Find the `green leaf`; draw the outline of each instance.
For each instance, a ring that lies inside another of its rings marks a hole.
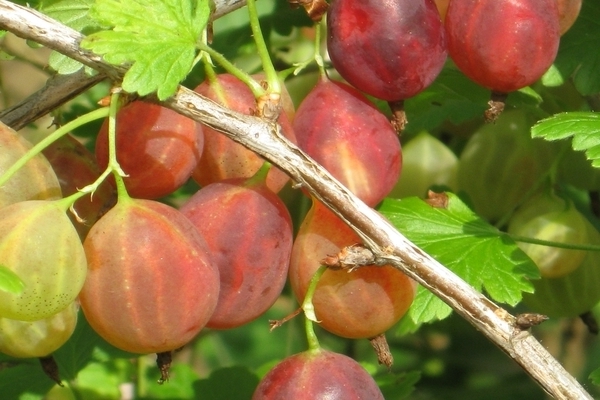
[[[399,374],[391,374],[389,373],[376,377],[376,381],[382,392],[386,400],[399,400],[409,398],[415,389],[415,386],[421,378],[421,371],[410,371]]]
[[[160,375],[155,363],[151,367],[146,369],[146,377],[147,381],[148,397],[154,399],[191,399],[204,398],[204,393],[200,393],[196,394],[194,390],[194,383],[199,379],[197,374],[189,364],[179,363],[174,363],[171,367],[169,373],[169,379],[168,384],[159,385],[156,382]]]
[[[131,68],[125,75],[122,85],[124,90],[145,95],[156,91],[159,99],[163,100],[175,93],[178,85],[191,70],[196,53],[196,44],[210,17],[210,0],[149,0],[145,1],[135,0],[98,0],[91,11],[91,15],[100,24],[113,26],[113,29],[90,34],[82,43],[82,47],[104,56],[105,61],[115,64],[131,64]]]
[[[89,17],[89,13],[90,7],[94,4],[94,0],[46,0],[40,3],[40,11],[47,15],[76,30],[83,33],[88,33],[89,29],[94,29],[98,27],[97,23]]]
[[[589,378],[592,382],[595,386],[596,385],[600,386],[600,368],[598,368],[596,369],[590,373]]]
[[[386,199],[379,210],[410,240],[479,291],[484,289],[493,300],[515,306],[521,299],[523,292],[533,292],[533,287],[529,280],[539,278],[539,272],[533,261],[522,252],[515,243],[504,234],[477,216],[454,194],[448,193],[449,202],[447,208],[434,208],[419,198],[413,197],[401,200]],[[451,312],[451,308],[421,286],[408,314],[415,325],[447,317]]]
[[[406,100],[405,106],[409,123],[406,129],[406,133],[417,133],[423,130],[431,130],[446,121],[457,124],[482,115],[486,109],[490,94],[490,91],[469,80],[462,72],[450,65],[446,66],[434,82],[425,90],[412,98]]]
[[[551,87],[556,87],[560,86],[565,83],[565,78],[564,78],[554,63],[544,74],[541,79],[544,86]]]
[[[74,73],[80,70],[85,65],[64,55],[55,51],[51,51],[49,58],[48,63],[51,68],[59,74],[66,75]]]
[[[11,270],[4,266],[0,264],[0,290],[10,293],[14,294],[18,294],[22,292],[25,286],[24,282]]]
[[[237,366],[214,370],[209,377],[195,382],[194,387],[195,393],[204,400],[219,400],[242,399],[250,399],[259,382],[258,377],[245,367]]]
[[[576,22],[566,34],[561,38],[561,42],[555,63],[556,67],[560,72],[564,80],[572,75],[575,86],[580,93],[584,95],[588,95],[600,92],[600,75],[598,71],[600,68],[600,53],[598,50],[598,39],[600,36],[600,2],[596,1],[584,1],[578,18]]]
[[[35,400],[42,400],[44,396],[55,384],[52,380],[45,375],[37,359],[21,359],[11,358],[0,353],[0,391],[2,399]]]
[[[121,393],[119,389],[119,385],[128,380],[132,373],[133,366],[131,360],[118,359],[106,363],[92,362],[88,364],[77,374],[76,385],[76,391],[80,394],[80,398],[91,399],[114,399],[121,398]],[[127,376],[125,370],[129,373]]]
[[[14,0],[10,2],[12,2],[20,5],[26,7],[36,7],[40,1],[36,0],[31,1],[25,0]]]
[[[100,26],[92,19],[89,16],[90,7],[94,4],[94,0],[46,0],[40,3],[40,11],[45,14],[78,31],[87,34],[99,30]],[[82,64],[54,50],[49,57],[49,66],[60,74],[70,74],[75,72],[82,68]]]
[[[575,151],[584,151],[588,159],[592,161],[592,165],[597,168],[600,168],[600,114],[589,112],[570,112],[568,113],[560,113],[539,122],[533,126],[531,131],[534,138],[540,137],[550,141],[558,140],[572,137],[572,146]]]
[[[59,366],[62,379],[72,380],[76,378],[80,370],[93,361],[107,361],[116,358],[133,358],[139,356],[117,349],[109,344],[96,333],[87,321],[82,312],[79,312],[78,321],[75,331],[68,341],[59,349],[54,354],[55,358]]]

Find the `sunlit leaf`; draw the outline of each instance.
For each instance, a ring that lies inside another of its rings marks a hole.
[[[196,53],[196,45],[210,15],[210,5],[208,0],[150,0],[146,1],[132,0],[98,0],[89,14],[102,25],[111,25],[113,29],[93,33],[82,42],[82,46],[103,56],[107,62],[118,65],[131,65],[130,70],[125,74],[122,86],[124,90],[146,95],[156,91],[159,99],[163,100],[175,93],[178,85],[191,70]]]
[[[47,15],[76,30],[85,34],[91,33],[100,29],[96,22],[89,17],[89,13],[90,7],[94,4],[94,0],[46,0],[40,3],[40,11]],[[54,50],[49,57],[49,66],[60,74],[70,74],[75,72],[82,68],[82,64]]]
[[[540,137],[550,141],[572,138],[572,146],[575,151],[584,151],[588,159],[591,160],[594,167],[600,167],[600,115],[592,112],[570,112],[564,113],[556,114],[549,118],[543,120],[533,126],[531,131],[534,138]]]
[[[516,244],[504,234],[477,216],[454,194],[448,193],[449,199],[447,208],[436,208],[415,197],[400,200],[386,199],[379,210],[410,240],[479,291],[484,291],[495,301],[515,306],[522,299],[522,292],[533,292],[533,287],[529,279],[539,278],[539,273],[535,264],[520,250]],[[416,325],[447,317],[451,312],[451,308],[425,289],[420,288],[408,315]]]

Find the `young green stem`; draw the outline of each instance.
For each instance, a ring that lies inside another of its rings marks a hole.
[[[308,289],[301,307],[305,314],[305,328],[309,349],[309,351],[317,351],[321,349],[313,326],[313,322],[319,322],[316,317],[314,309],[313,298],[317,285],[323,273],[328,269],[323,264],[315,273],[311,279]]]
[[[221,54],[213,49],[209,46],[202,43],[199,43],[197,46],[199,50],[206,52],[207,54],[219,64],[228,72],[236,77],[246,84],[250,89],[256,98],[263,96],[265,92],[264,88],[255,80],[248,74],[238,68],[228,60]]]
[[[111,172],[111,170],[107,169],[92,183],[80,189],[76,192],[69,196],[62,199],[56,200],[56,201],[65,211],[73,206],[76,201],[82,197],[89,194],[93,194],[103,182]]]
[[[323,78],[327,76],[324,64],[323,58],[320,51],[321,47],[321,41],[322,23],[316,23],[315,26],[314,52],[314,59],[318,67],[320,73]]]
[[[117,187],[117,191],[119,200],[126,201],[129,197],[122,178],[125,174],[118,163],[116,157],[116,116],[119,106],[119,92],[115,91],[111,96],[111,102],[109,107],[102,108],[109,117],[108,126],[108,136],[109,158],[107,167],[100,176],[91,184],[86,186],[75,193],[63,199],[57,201],[65,210],[71,207],[80,198],[88,194],[94,193],[106,178],[112,173],[115,179]]]
[[[222,86],[219,81],[211,60],[210,55],[203,58],[205,70],[206,80],[208,81],[210,88],[214,91],[219,103],[227,107],[228,103],[226,94]]]
[[[529,237],[505,233],[509,237],[514,241],[533,244],[566,249],[573,250],[596,251],[600,251],[600,245],[584,244],[578,244],[557,242],[538,239],[533,238]]]
[[[35,145],[0,176],[0,187],[4,185],[14,174],[30,160],[42,151],[52,143],[61,137],[75,129],[85,124],[94,120],[106,117],[109,112],[108,107],[104,107],[90,112],[64,125],[52,133]]]
[[[318,70],[322,78],[327,78],[327,76],[324,64],[323,58],[320,53],[321,45],[321,23],[316,23],[314,26],[315,31],[314,32],[315,35],[314,40],[314,49],[313,56],[309,59],[303,62],[299,63],[295,63],[293,67],[282,71],[279,74],[279,75],[283,81],[286,77],[291,74],[297,75],[306,68],[314,61],[317,65]]]
[[[262,63],[268,85],[268,92],[279,94],[281,93],[281,86],[279,78],[273,64],[260,27],[260,24],[256,7],[255,0],[247,0],[247,4],[252,32],[259,56]]]
[[[127,175],[121,168],[117,160],[116,153],[116,117],[119,107],[119,101],[120,91],[116,90],[111,95],[110,110],[108,124],[108,147],[109,153],[107,170],[112,172],[116,183],[118,201],[126,201],[131,198],[128,194],[122,177]]]
[[[245,187],[250,187],[262,184],[266,184],[267,175],[271,168],[271,164],[265,161],[260,168],[252,177],[248,178],[244,184]]]

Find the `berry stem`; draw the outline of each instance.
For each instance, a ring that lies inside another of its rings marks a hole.
[[[596,251],[600,251],[600,245],[584,244],[577,244],[558,242],[544,240],[523,236],[506,233],[503,233],[513,240],[518,242],[527,243],[546,246],[566,249],[573,250]]]
[[[57,201],[64,206],[65,210],[72,207],[75,202],[80,198],[88,194],[93,194],[106,178],[113,172],[117,186],[118,199],[129,199],[122,177],[127,175],[121,168],[116,159],[116,143],[115,139],[116,133],[116,114],[120,106],[119,101],[120,90],[113,90],[110,100],[110,106],[103,108],[107,113],[109,121],[108,128],[108,137],[109,159],[107,167],[99,177],[91,184],[86,186],[70,196]]]
[[[281,94],[281,86],[279,78],[273,64],[261,30],[260,23],[256,6],[255,0],[247,0],[247,5],[249,14],[250,24],[254,40],[257,47],[258,54],[262,63],[268,85],[268,93]]]
[[[125,201],[130,199],[128,194],[122,177],[127,175],[121,168],[117,160],[116,153],[116,118],[118,110],[120,106],[119,102],[120,90],[113,90],[111,94],[111,99],[108,126],[108,147],[109,153],[107,171],[112,172],[116,183],[118,201]]]
[[[227,98],[222,86],[219,81],[211,60],[210,56],[207,55],[204,59],[204,63],[206,79],[208,81],[209,85],[215,93],[219,101],[219,103],[225,106],[228,106]]]
[[[245,187],[250,187],[262,184],[266,184],[267,176],[271,168],[271,164],[265,161],[260,168],[252,177],[248,178],[244,184]]]
[[[324,61],[320,51],[321,47],[321,41],[322,23],[316,23],[314,27],[315,28],[314,49],[314,59],[318,67],[320,74],[325,77],[327,76],[325,67],[324,66]]]
[[[35,145],[0,176],[0,187],[4,185],[14,174],[30,160],[38,154],[42,152],[45,148],[61,137],[75,129],[87,123],[107,116],[109,112],[108,107],[104,107],[85,114],[66,124],[59,128]]]
[[[293,67],[280,71],[279,75],[282,80],[285,80],[290,74],[297,75],[302,71],[308,67],[311,63],[315,62],[321,77],[327,77],[326,70],[324,64],[323,58],[320,53],[321,45],[321,31],[322,33],[321,23],[316,23],[314,26],[314,31],[315,35],[314,40],[314,51],[312,57],[302,62],[294,63]]]
[[[228,72],[236,77],[246,84],[256,98],[263,96],[265,92],[264,88],[254,79],[248,74],[238,68],[228,60],[221,54],[206,44],[201,43],[196,46],[201,50],[205,52]]]
[[[328,269],[322,264],[312,277],[303,302],[301,307],[305,314],[305,328],[309,349],[309,351],[320,351],[320,345],[313,326],[313,322],[319,322],[316,317],[314,309],[313,298],[317,285],[323,273]]]

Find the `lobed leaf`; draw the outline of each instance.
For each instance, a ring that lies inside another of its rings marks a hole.
[[[209,19],[211,9],[209,0],[150,0],[146,1],[134,0],[98,0],[91,10],[91,16],[100,24],[113,26],[112,29],[91,34],[82,42],[82,46],[104,56],[105,61],[114,64],[131,64],[131,69],[124,75],[123,86],[124,90],[145,95],[156,91],[159,99],[163,100],[175,93],[178,85],[192,69],[196,51],[196,44]]]
[[[90,7],[94,4],[94,0],[45,0],[40,3],[40,11],[45,14],[78,31],[87,34],[99,30],[100,26],[89,16]],[[70,74],[76,72],[84,65],[54,50],[49,57],[49,66],[60,74]]]
[[[552,141],[564,139],[572,137],[572,146],[575,151],[584,151],[588,159],[592,161],[592,165],[598,169],[600,166],[600,115],[592,112],[569,112],[565,113],[556,114],[539,122],[531,128],[532,137],[537,138],[544,138],[545,140]]]
[[[410,122],[405,130],[405,134],[415,134],[423,130],[430,131],[445,122],[449,122],[454,125],[458,125],[462,123],[482,116],[487,107],[490,96],[490,91],[477,84],[468,78],[451,64],[448,63],[430,86],[412,98],[406,100],[405,105],[407,117]],[[515,107],[531,106],[535,107],[542,102],[541,96],[529,86],[509,94],[506,103]]]
[[[449,202],[447,208],[434,208],[419,198],[413,197],[401,200],[386,199],[379,210],[401,232],[410,240],[478,290],[485,290],[493,300],[515,306],[521,299],[523,292],[533,292],[533,287],[529,279],[539,279],[538,269],[531,259],[519,249],[515,242],[476,215],[454,194],[448,193]],[[410,321],[403,324],[412,324],[412,330],[419,324],[445,318],[451,313],[451,308],[421,286],[408,314]]]
[[[422,372],[417,370],[397,374],[387,373],[384,375],[376,376],[375,378],[386,400],[398,400],[410,398],[410,396],[415,390],[421,378]]]
[[[448,120],[455,125],[475,117],[482,115],[486,108],[486,103],[489,99],[489,91],[468,79],[462,72],[450,66],[446,65],[434,82],[422,92],[406,101],[406,112],[410,123],[407,127],[407,132],[417,133],[423,130],[431,130]]]

